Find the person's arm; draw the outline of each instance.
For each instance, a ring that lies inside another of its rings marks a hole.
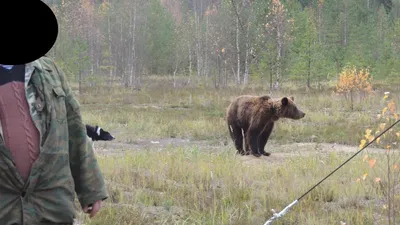
[[[73,178],[75,182],[75,190],[82,208],[94,203],[99,200],[104,200],[108,198],[108,194],[102,173],[100,169],[94,153],[91,142],[87,137],[85,125],[82,121],[82,117],[80,113],[80,105],[74,96],[66,78],[62,70],[59,69],[53,62],[53,66],[59,74],[63,89],[66,95],[65,99],[66,105],[69,140],[69,144],[70,166]]]

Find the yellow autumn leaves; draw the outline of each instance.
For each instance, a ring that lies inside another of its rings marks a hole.
[[[366,161],[368,161],[369,167],[372,168],[375,166],[376,160],[377,159],[369,159],[369,156],[367,155],[365,155],[363,159],[364,163]]]
[[[389,96],[390,92],[385,92],[384,95],[383,99],[387,101],[388,101],[387,106],[383,108],[382,113],[380,114],[378,114],[378,119],[385,118],[386,118],[387,122],[390,118],[390,116],[397,120],[399,119],[399,116],[396,111],[396,105],[394,100],[393,99],[389,101]]]
[[[371,169],[374,168],[377,161],[376,159],[372,158],[370,159],[368,155],[365,155],[363,158],[363,162],[367,162],[369,166]],[[368,174],[369,173],[364,173],[361,177],[356,179],[356,182],[360,182],[361,180],[365,180],[367,178]],[[399,168],[398,164],[394,164],[392,168],[393,168],[394,171],[398,170]],[[380,182],[381,180],[381,178],[377,177],[375,177],[374,181],[376,182]]]
[[[383,99],[388,102],[386,107],[384,107],[381,113],[377,115],[378,120],[382,120],[381,121],[378,126],[378,130],[374,133],[377,134],[383,131],[391,121],[400,119],[396,111],[396,105],[394,100],[389,100],[389,92],[385,92]],[[376,143],[377,145],[381,145],[382,143],[382,147],[388,150],[391,149],[393,144],[396,145],[397,143],[396,139],[400,139],[400,132],[395,132],[393,128],[387,132],[387,133],[382,135],[382,139],[383,137],[385,140],[383,144],[381,141],[381,137],[380,137],[376,139]],[[363,138],[360,142],[359,148],[362,149],[367,143],[367,141],[370,142],[375,138],[372,134],[372,130],[370,129],[366,129],[364,137],[366,138],[364,140]]]
[[[360,142],[359,148],[361,149],[365,147],[367,143],[371,143],[374,139],[376,135],[385,130],[389,125],[393,123],[393,119],[397,121],[399,117],[396,111],[396,105],[394,100],[390,98],[390,93],[385,91],[383,99],[387,104],[382,111],[378,116],[379,121],[376,132],[374,134],[372,129],[366,129],[364,137]],[[400,141],[400,131],[396,130],[395,126],[380,137],[376,139],[376,144],[382,148],[386,149],[387,157],[389,157],[389,153],[392,148],[397,145],[397,142]],[[375,167],[377,160],[374,158],[370,158],[367,153],[363,158],[363,162],[366,162],[371,169]],[[369,173],[365,173],[359,178],[357,178],[356,183],[366,179]],[[397,162],[392,162],[390,167],[395,171],[399,169]],[[382,178],[375,177],[374,182],[380,182]]]
[[[373,91],[372,86],[372,77],[371,77],[368,69],[357,70],[355,66],[352,67],[345,67],[341,73],[339,74],[339,78],[338,82],[336,86],[336,93],[341,94],[345,96],[347,101],[349,101],[351,110],[355,109],[354,108],[354,98],[357,93],[360,97],[359,99],[360,101],[366,96],[364,95],[369,94]]]
[[[360,179],[365,180],[367,178],[368,174],[369,173],[365,173],[362,177],[363,178],[357,178],[356,182],[360,182],[362,180]],[[379,178],[379,180],[380,180],[380,179]],[[378,182],[379,182],[379,181],[378,180]]]
[[[367,69],[362,69],[358,71],[355,67],[349,68],[351,67],[346,67],[340,74],[338,83],[336,86],[338,93],[345,93],[358,91],[362,91],[371,92],[372,90],[371,78],[369,74],[369,70]]]
[[[372,134],[371,136],[372,131],[371,129],[367,129],[366,132],[365,136],[364,134],[365,139],[362,139],[360,142],[359,148],[361,149],[364,148],[365,144],[366,145],[368,139],[368,142],[374,141],[372,140],[375,138]],[[379,138],[377,138],[377,143],[378,141],[378,139],[381,139]]]

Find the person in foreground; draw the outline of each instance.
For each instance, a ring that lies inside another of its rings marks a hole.
[[[73,94],[64,74],[49,57],[44,56],[30,63],[12,66],[0,65],[0,189],[0,220],[2,225],[34,225],[67,224],[72,225],[75,217],[74,199],[76,195],[84,212],[93,217],[100,210],[102,201],[108,198],[108,194],[102,174],[92,148],[91,141],[87,136],[85,125],[82,121],[79,104]]]

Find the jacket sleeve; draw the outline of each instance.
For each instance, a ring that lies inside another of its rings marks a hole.
[[[93,150],[91,141],[86,134],[86,127],[82,121],[82,117],[80,113],[80,105],[74,96],[63,72],[54,64],[54,67],[57,71],[60,77],[61,83],[65,93],[65,98],[67,114],[67,118],[69,137],[69,145],[70,165],[73,178],[75,182],[75,191],[82,207],[87,206],[94,203],[98,200],[104,200],[108,198],[108,194],[104,179]]]

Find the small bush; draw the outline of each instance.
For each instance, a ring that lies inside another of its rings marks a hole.
[[[351,109],[354,110],[354,95],[358,92],[360,95],[360,102],[364,95],[372,92],[372,79],[370,76],[368,69],[364,69],[358,70],[354,67],[350,68],[349,67],[345,67],[339,76],[339,80],[337,86],[336,84],[337,93],[345,95],[346,99],[350,100]]]

